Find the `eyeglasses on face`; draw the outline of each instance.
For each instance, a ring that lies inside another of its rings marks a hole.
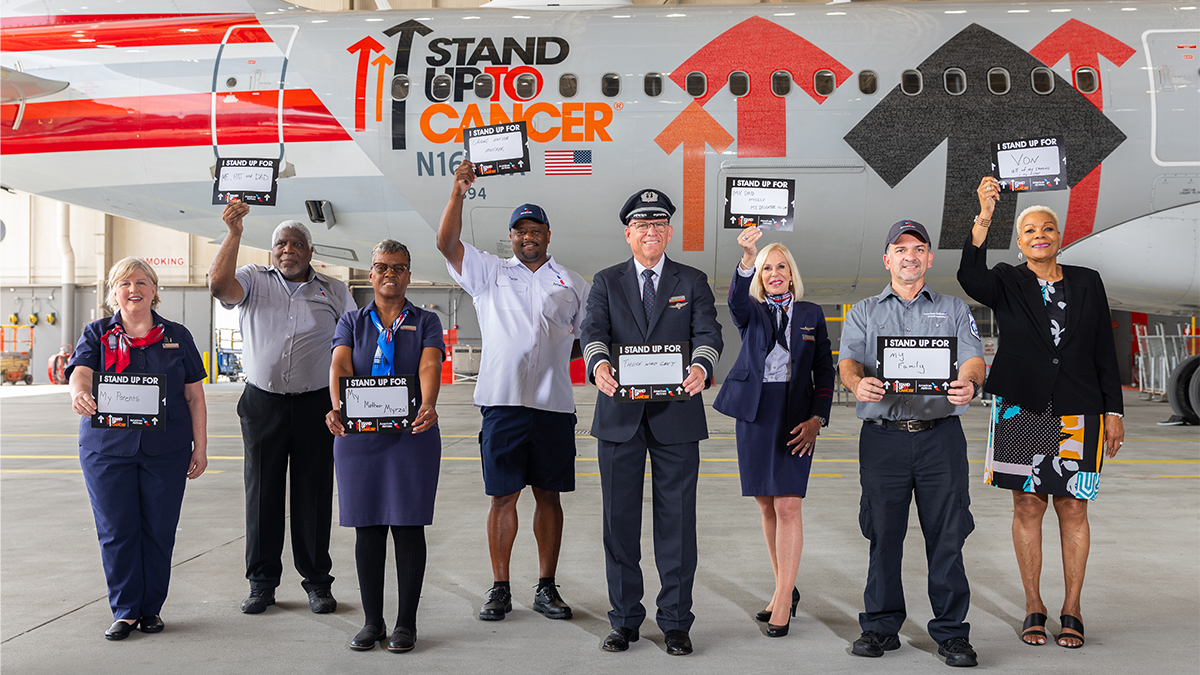
[[[409,265],[407,264],[388,265],[383,263],[373,263],[371,268],[374,273],[381,276],[385,276],[389,271],[389,270],[397,276],[401,276],[409,271]]]
[[[669,221],[665,220],[645,221],[639,221],[635,220],[630,222],[627,226],[635,230],[639,233],[647,233],[652,226],[656,232],[663,233],[669,226]]]

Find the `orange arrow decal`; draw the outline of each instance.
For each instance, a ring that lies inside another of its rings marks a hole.
[[[366,84],[371,54],[376,51],[383,51],[384,47],[369,35],[346,49],[351,53],[358,53],[358,61],[355,92],[355,131],[365,131],[365,100]]]
[[[370,63],[377,66],[376,107],[376,111],[375,122],[382,122],[383,96],[383,92],[385,72],[384,71],[385,67],[395,62],[385,54],[382,54]]]
[[[711,146],[720,154],[735,140],[699,103],[693,100],[654,140],[666,153],[671,154],[679,145],[683,144],[683,238],[682,247],[684,251],[703,251],[705,247],[705,145]]]

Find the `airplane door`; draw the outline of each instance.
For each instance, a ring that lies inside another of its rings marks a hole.
[[[218,157],[284,158],[283,113],[283,98],[288,59],[299,26],[271,26],[269,38],[266,29],[258,23],[230,26],[223,38],[215,64],[212,88],[211,129],[214,154]]]
[[[1194,113],[1200,106],[1200,52],[1197,42],[1200,38],[1200,30],[1151,30],[1143,34],[1143,44],[1149,68],[1152,115],[1152,155],[1156,163],[1163,166],[1200,165],[1200,127]]]
[[[785,163],[757,165],[730,162],[722,165],[717,183],[717,270],[716,277],[718,293],[727,291],[734,268],[743,251],[736,243],[736,230],[724,228],[726,178],[769,178],[792,179],[796,180],[795,222],[793,232],[765,232],[759,247],[776,240],[787,246],[795,258],[807,293],[822,295],[822,302],[838,302],[839,297],[850,298],[857,284],[864,235],[866,179],[865,165],[861,162],[841,161],[791,161]]]

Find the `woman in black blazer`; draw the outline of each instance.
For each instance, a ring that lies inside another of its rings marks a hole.
[[[763,529],[775,577],[775,590],[770,605],[754,618],[768,623],[767,637],[782,637],[788,633],[790,616],[794,616],[799,597],[795,584],[803,545],[801,502],[806,492],[816,437],[830,414],[834,376],[832,355],[823,314],[818,305],[801,301],[803,285],[790,252],[780,243],[771,243],[758,252],[756,242],[763,234],[756,226],[744,229],[737,239],[745,252],[731,283],[728,302],[731,315],[742,339],[742,348],[712,407],[735,418],[739,467],[743,496],[754,496],[761,510]]]
[[[1042,521],[1051,494],[1059,520],[1066,589],[1057,644],[1072,649],[1084,645],[1080,598],[1090,543],[1087,504],[1096,497],[1103,457],[1113,457],[1124,442],[1122,398],[1111,319],[1103,284],[1097,271],[1057,263],[1061,240],[1058,217],[1051,209],[1037,205],[1023,210],[1017,221],[1017,245],[1027,264],[1019,266],[999,263],[989,270],[986,264],[986,238],[1000,186],[996,178],[984,177],[977,190],[981,210],[963,250],[958,279],[967,294],[994,311],[1000,333],[1000,345],[984,388],[995,397],[985,468],[985,482],[1014,491],[1013,540],[1026,598],[1026,615],[1021,640],[1033,646],[1046,644],[1046,609],[1040,595]]]

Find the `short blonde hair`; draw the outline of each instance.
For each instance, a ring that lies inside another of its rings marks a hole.
[[[1034,213],[1045,213],[1052,219],[1056,227],[1061,230],[1061,224],[1059,218],[1055,212],[1048,207],[1039,205],[1034,205],[1023,210],[1019,215],[1016,222],[1019,227],[1027,215]]]
[[[108,292],[106,298],[105,303],[114,313],[120,309],[115,299],[115,290],[117,282],[127,278],[138,272],[144,273],[155,286],[155,296],[151,302],[151,309],[156,309],[160,300],[158,293],[159,278],[152,266],[143,259],[135,257],[127,257],[114,264],[109,271],[107,279]]]
[[[760,250],[755,261],[754,271],[749,292],[752,297],[760,302],[765,301],[766,293],[762,283],[760,271],[770,253],[777,250],[782,253],[792,275],[791,288],[794,300],[800,300],[804,294],[804,287],[794,258],[787,247],[778,242],[772,242]]]

